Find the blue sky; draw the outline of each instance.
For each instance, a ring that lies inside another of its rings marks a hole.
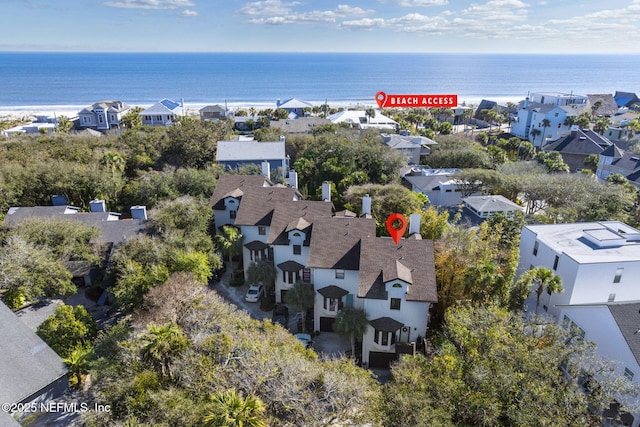
[[[270,0],[254,1],[222,0],[0,0],[0,51],[189,52],[266,51],[315,52],[471,52],[494,53],[640,53],[640,0],[533,0],[529,1],[513,0],[344,0],[340,1]]]

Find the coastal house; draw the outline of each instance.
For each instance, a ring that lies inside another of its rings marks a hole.
[[[286,110],[289,114],[289,119],[296,119],[305,116],[305,109],[309,109],[313,108],[313,104],[296,98],[292,98],[282,102],[278,99],[276,103],[276,108]]]
[[[12,312],[4,303],[0,301],[0,356],[0,403],[12,405],[25,405],[45,403],[64,394],[68,388],[67,374],[68,370],[62,359],[37,335]],[[3,426],[12,424],[9,417],[0,417]],[[15,415],[19,417],[22,413],[15,411]],[[3,407],[2,412],[9,412]]]
[[[144,110],[139,113],[142,119],[142,125],[159,126],[171,126],[179,116],[183,116],[185,114],[183,101],[177,102],[166,98]]]
[[[558,139],[562,135],[569,133],[571,128],[568,117],[577,117],[580,110],[588,106],[588,97],[581,95],[542,92],[540,93],[533,93],[524,100],[518,110],[515,122],[511,125],[511,133],[520,138],[529,140],[534,146],[539,148]]]
[[[438,143],[429,138],[421,136],[414,136],[407,134],[394,134],[382,133],[381,136],[384,144],[400,153],[405,159],[406,157],[408,165],[415,165],[420,163],[420,157],[430,155],[430,147]]]
[[[428,197],[429,204],[440,207],[455,206],[460,205],[463,201],[463,196],[460,180],[454,177],[463,170],[456,168],[452,168],[432,169],[415,165],[411,167],[402,177],[402,185],[415,192],[421,193]]]
[[[95,103],[91,106],[83,109],[78,113],[79,128],[87,128],[102,131],[113,129],[119,129],[121,125],[121,119],[123,115],[130,111],[130,106],[121,101],[115,100],[108,100]]]
[[[555,151],[560,153],[564,162],[569,166],[571,172],[578,172],[585,168],[584,160],[591,155],[598,155],[614,144],[605,137],[589,129],[579,129],[578,126],[573,126],[570,133],[560,138],[556,141],[543,147],[543,150],[548,152]]]
[[[223,119],[227,117],[227,109],[217,104],[215,105],[208,105],[204,107],[199,110],[199,114],[202,121],[212,120],[213,121]]]
[[[333,323],[343,306],[353,306],[366,310],[369,321],[366,333],[358,341],[362,343],[362,361],[365,366],[386,366],[400,354],[414,353],[418,342],[426,336],[430,306],[437,301],[433,246],[432,241],[419,239],[419,220],[415,218],[410,227],[410,237],[396,245],[389,237],[375,237],[376,228],[375,221],[370,214],[371,199],[367,196],[363,199],[363,214],[360,218],[349,212],[334,216],[329,183],[323,183],[323,201],[307,201],[298,199],[296,188],[280,186],[264,186],[265,181],[252,178],[252,183],[242,182],[242,188],[232,189],[231,184],[239,178],[227,178],[223,175],[220,179],[224,187],[211,198],[215,208],[222,209],[225,202],[232,198],[239,204],[234,222],[243,235],[243,257],[245,271],[252,262],[263,260],[273,261],[276,270],[275,297],[277,302],[286,301],[286,293],[295,283],[302,282],[313,286],[315,297],[313,313],[315,331],[333,332]]]
[[[612,144],[599,154],[599,160],[596,172],[596,177],[602,181],[606,180],[609,175],[615,174],[619,174],[623,176],[632,184],[640,189],[640,156],[632,152],[620,149],[616,144]]]
[[[289,168],[289,158],[285,152],[285,138],[281,137],[279,141],[269,142],[260,142],[248,137],[239,137],[228,141],[219,141],[217,145],[216,162],[226,169],[236,170],[241,167],[251,165],[263,168],[263,175],[270,177],[272,170],[278,176],[282,178],[286,178]]]
[[[397,246],[390,237],[375,237],[375,220],[371,218],[332,217],[316,219],[311,238],[308,266],[311,270],[313,284],[316,295],[314,314],[314,323],[319,331],[332,331],[334,321],[343,307],[353,306],[362,309],[367,313],[368,321],[367,329],[361,340],[362,366],[385,367],[404,353],[415,354],[417,343],[426,336],[430,306],[437,301],[433,246],[433,241],[420,239],[415,232],[420,224],[414,221],[410,229],[414,231],[408,239],[402,239]],[[366,213],[367,202],[363,202],[363,208]]]
[[[347,110],[339,112],[329,116],[328,118],[332,123],[337,124],[344,123],[349,125],[358,129],[373,129],[390,130],[394,131],[398,128],[398,123],[388,117],[383,115],[376,108],[374,117],[368,117],[364,110]]]
[[[540,307],[557,318],[562,307],[580,304],[600,304],[614,302],[640,301],[640,290],[636,285],[635,279],[640,273],[640,231],[618,221],[603,221],[599,222],[524,226],[522,231],[520,245],[519,275],[532,268],[544,267],[552,271],[562,279],[563,292],[550,295],[545,292],[541,294]]]
[[[95,228],[100,232],[99,236],[93,238],[90,242],[95,248],[101,259],[99,264],[85,261],[65,260],[64,265],[73,274],[72,281],[81,286],[91,286],[97,278],[101,276],[114,249],[127,240],[143,232],[146,226],[147,215],[145,206],[131,206],[131,219],[123,220],[120,213],[106,211],[106,205],[103,199],[90,201],[90,212],[82,212],[79,208],[65,204],[51,206],[21,207],[10,207],[3,222],[3,227],[10,228],[15,227],[28,218],[57,219],[76,221]]]
[[[465,209],[469,211],[478,218],[484,219],[493,217],[498,214],[502,214],[509,218],[514,216],[517,211],[524,212],[524,208],[520,206],[501,195],[479,195],[475,196],[470,196],[462,198]]]

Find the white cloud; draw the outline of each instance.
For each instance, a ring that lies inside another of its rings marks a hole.
[[[297,24],[320,23],[334,23],[341,19],[360,16],[366,16],[375,12],[372,10],[366,10],[359,7],[354,7],[344,4],[338,5],[336,9],[332,10],[314,10],[302,12],[293,11],[293,7],[297,6],[301,3],[293,2],[285,3],[278,0],[266,0],[247,4],[237,12],[243,15],[258,16],[245,22],[252,24],[275,25]]]
[[[373,18],[375,19],[368,18],[365,18],[358,20],[343,21],[340,26],[348,29],[358,29],[371,30],[375,28],[380,28],[385,26],[385,20],[381,18]]]
[[[103,5],[110,7],[133,9],[176,9],[186,7],[195,6],[195,3],[189,0],[116,0],[103,3]]]
[[[185,9],[186,10],[182,11],[180,15],[184,17],[192,17],[199,16],[199,14],[198,12],[193,10]]]
[[[263,0],[265,1],[249,2],[237,12],[242,15],[257,16],[274,15],[272,16],[287,14],[290,12],[292,7],[301,4],[298,2],[284,2],[280,0]]]

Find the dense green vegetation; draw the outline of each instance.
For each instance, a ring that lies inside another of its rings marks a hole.
[[[63,306],[41,326],[40,335],[68,362],[74,385],[80,388],[88,373],[92,380],[88,392],[99,402],[111,405],[111,413],[87,414],[88,425],[233,425],[234,421],[259,426],[364,424],[393,426],[420,425],[590,425],[598,420],[589,409],[599,410],[610,404],[612,391],[626,392],[629,384],[613,379],[588,397],[581,393],[577,378],[605,372],[609,365],[601,361],[590,365],[601,371],[577,372],[581,359],[593,360],[592,348],[554,325],[525,323],[520,313],[524,296],[533,285],[541,292],[560,289],[553,276],[541,270],[515,282],[520,231],[526,217],[496,217],[473,229],[459,222],[459,216],[428,206],[427,200],[398,185],[403,158],[383,144],[377,133],[332,125],[315,129],[312,135],[287,135],[287,152],[299,175],[301,191],[310,198],[319,199],[322,181],[331,181],[335,206],[359,212],[362,195],[371,194],[373,215],[379,219],[378,234],[385,234],[383,220],[390,212],[421,213],[421,235],[434,241],[439,304],[435,307],[430,328],[436,333],[429,356],[406,357],[392,369],[393,381],[383,386],[349,359],[320,360],[277,324],[255,321],[221,300],[206,284],[221,261],[218,254],[235,257],[241,241],[234,227],[213,239],[210,234],[212,215],[208,200],[222,171],[213,164],[217,141],[230,138],[229,124],[185,119],[171,128],[144,128],[131,117],[131,128],[120,134],[97,138],[62,135],[20,136],[0,141],[0,213],[10,206],[49,205],[51,194],[66,194],[70,204],[86,209],[93,198],[105,199],[110,210],[127,212],[131,205],[147,205],[150,219],[145,233],[124,243],[114,252],[108,281],[116,301],[113,312],[123,320],[98,333],[83,310]],[[502,140],[484,132],[479,140],[449,133],[441,123],[450,111],[417,111],[398,111],[396,118],[439,142],[425,162],[434,167],[460,167],[463,195],[480,191],[503,195],[526,206],[527,221],[552,222],[617,219],[636,225],[636,190],[621,176],[603,185],[584,174],[567,174],[563,160],[555,155],[536,155],[530,144],[516,139]],[[14,308],[43,296],[67,295],[76,291],[63,262],[73,260],[101,261],[88,242],[97,231],[65,222],[33,220],[4,233],[0,252],[0,287],[4,301]],[[337,325],[341,334],[353,341],[366,319],[366,313],[343,311]],[[287,294],[287,302],[302,310],[313,309],[313,292],[298,283]],[[257,263],[248,267],[250,279],[272,285],[273,266]],[[271,128],[255,131],[262,140],[278,138]],[[574,375],[563,378],[560,367]]]

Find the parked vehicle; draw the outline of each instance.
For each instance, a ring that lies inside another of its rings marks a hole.
[[[250,302],[258,302],[264,295],[264,288],[262,284],[251,284],[245,296],[245,301]]]
[[[293,336],[295,337],[308,349],[312,347],[313,345],[313,341],[310,334],[304,333],[298,333]]]

